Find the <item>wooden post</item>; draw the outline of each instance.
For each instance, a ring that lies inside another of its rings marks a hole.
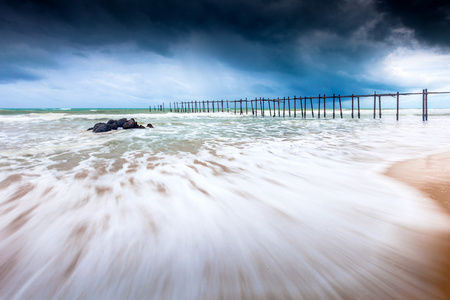
[[[253,101],[254,100],[249,101],[251,102],[252,114],[253,116],[254,114]]]
[[[304,116],[306,119],[307,115],[307,98],[305,95],[304,100]]]
[[[300,99],[301,113],[301,117],[304,118],[305,116],[304,115],[303,104],[302,97],[298,98]]]
[[[215,112],[215,108],[214,105],[215,101],[213,99],[212,104],[213,114]]]
[[[352,113],[351,114],[353,120],[354,117],[354,96],[352,93]]]
[[[271,110],[270,101],[268,98],[269,115],[271,117],[272,117]]]
[[[333,119],[335,119],[335,94],[333,94]]]
[[[255,115],[257,118],[257,103],[258,105],[257,101],[257,97],[255,97]]]
[[[237,103],[236,105],[237,100],[234,100],[234,113],[236,116],[236,109],[237,111],[236,107]]]
[[[283,119],[285,116],[285,100],[286,100],[284,96],[283,101]]]
[[[240,115],[244,114],[243,113],[242,100],[241,98],[240,100]]]
[[[382,116],[381,107],[381,96],[379,96],[379,116],[380,120]]]
[[[397,122],[399,119],[399,92],[397,92],[397,105],[396,118]]]
[[[422,118],[424,122],[425,120],[425,91],[423,88],[422,99]]]
[[[207,112],[209,113],[210,112],[209,107],[209,100],[207,100]]]
[[[425,91],[425,96],[426,104],[425,109],[426,117],[426,121],[428,121],[428,93],[426,88]]]
[[[263,117],[265,116],[264,109],[264,98],[262,98],[262,101],[260,96],[261,111],[261,116]]]
[[[277,99],[278,113],[278,117],[280,117],[280,101],[278,97]],[[275,108],[274,109],[275,111]]]
[[[318,117],[320,120],[320,103],[321,105],[320,99],[320,95],[319,93],[318,102]]]
[[[310,97],[310,101],[311,109],[312,118],[314,118],[314,113],[313,106],[312,97]]]
[[[342,96],[338,95],[340,110],[340,114],[341,120],[343,117],[343,115],[341,101],[341,97]]]
[[[374,108],[373,117],[375,120],[376,116],[376,90],[374,93]]]
[[[360,119],[360,98],[358,95],[357,99],[358,113],[358,119]]]
[[[246,115],[248,115],[248,104],[247,97],[245,98],[246,108]]]
[[[222,98],[221,102],[222,110],[222,114],[224,111],[224,102]]]
[[[294,94],[294,118],[296,118],[296,97]]]
[[[289,117],[291,117],[290,101],[290,97],[288,95],[288,100],[287,98],[288,103]]]
[[[323,99],[324,97],[324,118],[326,118],[326,96],[325,93]]]

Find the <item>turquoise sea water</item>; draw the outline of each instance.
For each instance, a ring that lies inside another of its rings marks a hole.
[[[435,204],[410,188],[382,174],[394,162],[450,150],[450,110],[430,110],[429,122],[421,122],[421,110],[402,110],[399,123],[395,119],[395,110],[384,110],[382,119],[373,120],[372,110],[363,110],[361,119],[350,119],[350,110],[344,110],[344,119],[263,118],[229,113],[199,113],[195,114],[151,113],[146,109],[56,109],[52,110],[0,110],[0,299],[274,299],[389,299],[397,297],[411,299],[439,299],[443,297],[430,280],[438,275],[425,246],[434,240],[433,233],[447,227],[448,223]],[[97,134],[85,130],[96,123],[125,117],[133,117],[141,124],[153,123],[154,129],[120,130]]]

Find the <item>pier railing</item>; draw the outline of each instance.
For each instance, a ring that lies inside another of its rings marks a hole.
[[[265,98],[230,100],[181,101],[179,102],[170,102],[168,108],[164,104],[148,108],[150,112],[155,111],[182,113],[206,113],[225,112],[243,115],[251,113],[255,118],[259,115],[264,118],[269,111],[269,117],[295,117],[306,118],[309,113],[312,118],[327,118],[327,101],[332,101],[332,118],[335,119],[338,112],[340,118],[343,118],[342,103],[343,99],[351,99],[351,118],[361,118],[361,107],[360,102],[361,98],[373,98],[373,118],[382,117],[382,97],[392,97],[396,98],[396,119],[399,120],[400,100],[400,96],[422,95],[422,117],[423,121],[428,121],[428,95],[437,94],[450,94],[450,92],[429,92],[426,88],[421,92],[397,93],[389,93],[358,95],[353,94],[349,95],[322,95],[305,97],[301,97]],[[340,110],[337,112],[337,104]]]

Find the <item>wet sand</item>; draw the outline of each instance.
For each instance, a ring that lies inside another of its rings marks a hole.
[[[450,152],[440,154],[434,155],[423,158],[399,162],[389,169],[386,174],[410,185],[418,189],[428,197],[437,201],[450,216]]]
[[[397,163],[387,170],[385,174],[409,185],[415,188],[427,197],[437,202],[444,212],[450,219],[450,152],[446,152],[440,154],[428,156],[423,158],[409,160]],[[442,275],[444,279],[441,284],[447,299],[450,299],[450,230],[443,225],[442,232],[438,233],[439,239],[431,248],[436,262],[441,265],[443,271]]]

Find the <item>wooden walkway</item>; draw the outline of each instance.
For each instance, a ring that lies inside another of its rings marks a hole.
[[[337,105],[338,105],[340,118],[343,118],[342,103],[342,99],[351,99],[351,118],[361,118],[360,98],[373,98],[373,118],[382,117],[382,97],[392,97],[396,98],[396,117],[399,121],[400,96],[422,95],[422,121],[428,121],[428,95],[437,94],[450,94],[450,92],[430,92],[425,88],[422,93],[418,92],[412,93],[388,93],[364,95],[334,95],[330,96],[322,95],[306,97],[289,97],[281,99],[256,98],[253,100],[242,99],[238,100],[218,100],[170,102],[168,109],[164,104],[153,107],[153,111],[184,113],[206,113],[225,112],[237,114],[251,114],[256,117],[258,116],[258,110],[261,117],[265,117],[268,111],[270,117],[296,117],[306,118],[308,113],[308,107],[312,118],[327,118],[326,104],[332,101],[332,118],[336,118]],[[149,107],[149,111],[152,112],[152,107]],[[300,109],[300,114],[297,113]]]

